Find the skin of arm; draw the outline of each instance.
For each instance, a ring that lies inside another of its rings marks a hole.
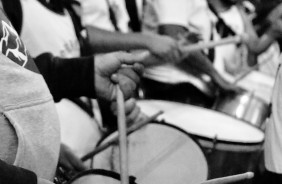
[[[176,65],[185,71],[189,72],[190,70],[194,68],[210,76],[218,86],[222,89],[229,91],[237,90],[237,88],[229,83],[224,79],[221,76],[215,69],[213,66],[211,61],[207,58],[202,51],[196,51],[192,52],[178,64]],[[179,35],[183,34],[182,35],[187,33],[187,29],[183,27],[178,25],[174,25],[170,24],[171,25],[160,25],[159,28],[159,33],[162,34],[168,35],[176,39],[179,39]],[[191,44],[189,42],[185,44]]]
[[[258,55],[267,50],[272,43],[279,37],[281,36],[282,31],[281,24],[281,20],[279,20],[279,15],[281,16],[282,14],[282,6],[278,6],[277,8],[272,11],[269,15],[267,19],[269,21],[270,25],[270,26],[263,35],[259,37],[256,32],[254,27],[251,21],[247,16],[244,11],[240,9],[244,22],[246,30],[246,35],[242,35],[243,41],[243,43],[245,43],[250,51],[255,54]]]
[[[167,62],[173,62],[179,60],[180,54],[178,48],[177,42],[173,39],[167,36],[162,36],[154,34],[129,33],[112,32],[104,30],[91,26],[86,26],[88,37],[88,43],[90,47],[92,52],[99,53],[118,51],[140,50],[141,49],[145,50],[149,50],[152,54],[161,59]]]

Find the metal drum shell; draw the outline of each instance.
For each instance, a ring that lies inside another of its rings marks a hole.
[[[222,96],[221,96],[217,99],[213,108],[214,109],[218,111],[232,116],[238,119],[243,120],[259,128],[261,128],[264,122],[267,118],[269,114],[269,105],[262,99],[256,96],[252,93],[244,91],[244,92],[229,94]]]

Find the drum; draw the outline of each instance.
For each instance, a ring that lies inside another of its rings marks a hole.
[[[172,102],[146,100],[138,101],[138,104],[143,112],[148,115],[151,115],[162,109],[165,113],[159,117],[158,120],[162,120],[168,123],[180,128],[193,135],[200,144],[204,151],[208,162],[209,170],[209,178],[213,178],[242,173],[248,171],[255,171],[259,161],[262,152],[264,137],[264,133],[259,129],[245,122],[219,112],[190,105]]]
[[[135,176],[137,184],[162,184],[164,183],[169,184],[184,183],[189,184],[200,183],[206,180],[208,176],[208,168],[205,156],[199,145],[184,131],[171,125],[154,122],[133,133],[128,137],[129,163],[129,174]],[[120,172],[119,153],[118,146],[112,146],[103,152],[95,156],[94,161],[94,167]],[[99,162],[103,159],[103,163]]]
[[[63,99],[58,103],[56,103],[56,107],[58,114],[60,122],[61,130],[61,141],[70,147],[78,157],[80,157],[91,151],[95,147],[97,143],[102,137],[102,133],[95,119],[90,117],[84,110],[77,105],[71,101],[67,99]]]
[[[90,170],[84,171],[78,174],[68,181],[63,183],[64,184],[120,184],[120,175],[117,173],[110,171],[98,169],[92,169]],[[135,178],[133,177],[129,177],[129,184],[136,184],[135,182]]]
[[[146,71],[142,79],[139,92],[139,97],[145,99],[155,99],[185,103],[205,107],[211,107],[213,103],[216,96],[217,87],[208,75],[204,74],[199,71],[188,72],[187,70],[179,69],[180,68],[175,66],[169,65],[164,65],[151,68]],[[190,69],[189,67],[183,66],[182,68]]]
[[[242,88],[246,90],[246,91],[253,92],[255,96],[263,100],[268,104],[270,103],[273,89],[275,81],[275,78],[271,76],[265,74],[261,72],[256,71],[252,71],[251,73],[246,76],[246,77],[239,81],[237,85]]]
[[[236,93],[228,94],[224,94],[220,96],[219,96],[214,105],[213,109],[225,113],[234,117],[245,121],[259,128],[265,129],[264,128],[264,123],[268,116],[270,111],[269,104],[267,103],[262,99],[258,97],[253,93],[247,92],[248,91],[245,91]]]

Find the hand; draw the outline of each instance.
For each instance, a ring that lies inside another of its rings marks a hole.
[[[179,34],[177,36],[178,42],[178,46],[181,53],[181,60],[189,56],[190,55],[189,51],[187,54],[187,51],[184,51],[183,47],[188,46],[192,44],[195,44],[202,40],[202,38],[200,34],[193,32],[185,32],[187,33]]]
[[[83,171],[88,169],[87,167],[83,165],[82,161],[75,155],[69,147],[64,144],[61,144],[60,151],[59,162],[59,166],[61,166],[67,170],[70,171]]]
[[[140,108],[136,103],[136,100],[132,98],[131,98],[125,101],[125,110],[127,125],[129,126],[136,122],[138,122],[145,118],[143,114],[141,113]],[[118,103],[114,102],[111,104],[111,108],[114,114],[116,115],[117,113],[117,104]]]
[[[167,62],[172,63],[179,62],[181,54],[179,49],[177,41],[172,38],[168,36],[163,36],[155,34],[153,35],[148,35],[147,47],[152,54],[163,60],[163,62]]]
[[[118,52],[114,53],[101,55],[95,57],[95,87],[96,93],[98,98],[101,98],[107,101],[112,101],[116,99],[116,89],[115,85],[118,83],[124,95],[125,99],[129,99],[133,95],[136,88],[137,84],[140,80],[140,76],[142,75],[144,68],[140,62],[142,62],[144,58],[140,55],[136,55],[123,52]],[[123,64],[131,65],[127,67],[122,67]]]

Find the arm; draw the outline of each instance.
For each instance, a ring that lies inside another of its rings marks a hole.
[[[227,90],[236,90],[234,86],[230,84],[217,72],[212,63],[205,54],[201,51],[195,51],[193,52],[192,52],[178,64],[176,65],[179,67],[183,70],[187,72],[189,72],[194,69],[196,69],[210,76],[217,85],[221,88]],[[186,32],[187,34],[187,29],[181,26],[177,25],[163,25],[159,26],[159,31],[161,34],[165,34],[175,38],[176,39],[177,39],[179,34],[183,36]]]
[[[95,97],[94,82],[94,56],[89,57],[68,59],[64,59],[55,57],[50,54],[46,53],[41,55],[34,59],[37,66],[40,72],[43,76],[49,88],[51,93],[53,96],[55,101],[59,101],[61,98],[74,97],[86,96],[94,98]]]
[[[268,28],[263,34],[263,35],[259,37],[256,32],[254,27],[250,19],[246,16],[245,12],[241,9],[240,9],[244,22],[246,29],[246,34],[243,38],[243,42],[247,45],[249,50],[255,54],[260,54],[268,49],[271,44],[278,38],[281,36],[281,32],[282,30],[280,24],[281,26],[281,20],[279,20],[279,15],[276,14],[282,14],[282,12],[279,12],[279,9],[282,9],[282,8],[278,7],[278,8],[272,11],[268,17],[267,20],[268,21],[270,26]],[[275,12],[275,17],[274,15]]]
[[[124,51],[144,49],[148,50],[154,55],[164,60],[170,61],[174,61],[179,59],[179,55],[178,46],[176,41],[166,36],[162,36],[153,34],[129,33],[123,34],[125,33],[112,32],[104,30],[91,26],[86,26],[88,42],[91,51],[97,53],[102,53],[116,51]]]

